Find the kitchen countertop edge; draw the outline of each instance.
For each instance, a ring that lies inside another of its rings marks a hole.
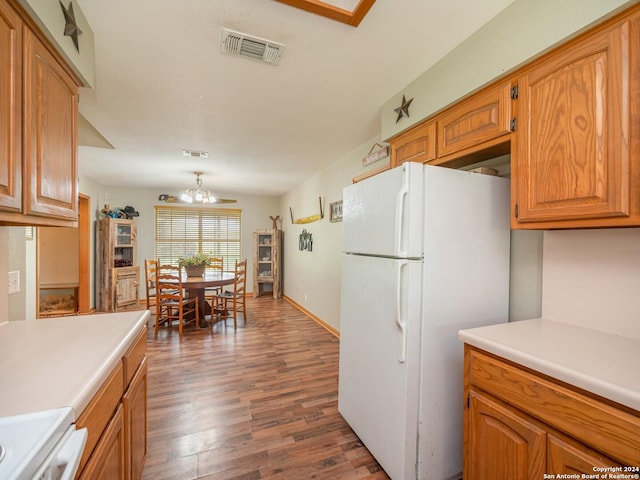
[[[640,340],[597,331],[546,319],[540,318],[462,330],[458,332],[458,339],[473,346],[544,374],[640,412],[640,380],[634,380],[629,373],[629,359],[637,359],[636,365],[640,363]],[[564,348],[559,348],[561,341],[565,343]],[[597,352],[608,352],[598,356]],[[571,343],[567,343],[570,337]]]
[[[86,388],[78,393],[70,406],[74,409],[74,423],[99,390],[104,382],[108,377],[129,348],[147,324],[150,314],[148,310],[141,312],[143,314],[127,334],[121,341],[119,345],[105,361],[103,366],[87,384]]]
[[[0,325],[0,390],[5,393],[0,398],[0,417],[5,417],[70,406],[73,411],[73,422],[77,420],[130,347],[147,325],[150,315],[148,310],[133,311],[50,318],[42,320],[13,321]]]

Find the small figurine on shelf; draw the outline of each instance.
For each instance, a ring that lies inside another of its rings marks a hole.
[[[277,223],[277,222],[280,218],[279,214],[278,216],[270,216],[270,218],[272,221],[272,227],[275,231],[278,228]]]
[[[106,216],[110,216],[111,212],[110,204],[107,202],[106,201],[103,207],[100,211],[100,213]]]

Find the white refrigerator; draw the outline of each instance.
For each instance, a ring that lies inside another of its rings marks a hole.
[[[392,480],[440,480],[461,478],[463,430],[463,346],[457,339],[457,330],[508,321],[510,242],[509,181],[503,178],[415,163],[405,164],[345,188],[343,195],[343,239],[338,410]]]

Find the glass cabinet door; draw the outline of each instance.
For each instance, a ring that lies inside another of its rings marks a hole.
[[[116,244],[119,246],[128,246],[132,245],[132,238],[131,231],[132,229],[130,224],[126,224],[118,223],[116,226]]]

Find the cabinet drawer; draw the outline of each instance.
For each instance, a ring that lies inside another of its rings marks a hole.
[[[539,376],[515,364],[498,359],[470,348],[469,353],[469,380],[471,385],[486,391],[547,424],[576,438],[626,465],[640,465],[640,417],[614,407],[547,378]]]
[[[146,341],[147,327],[145,327],[129,349],[125,354],[123,358],[124,372],[124,385],[127,386],[131,381],[136,371],[146,354],[147,345]]]
[[[78,429],[87,427],[88,431],[88,435],[87,440],[78,471],[82,470],[98,441],[121,401],[124,391],[122,362],[120,360],[117,366],[110,375],[77,420],[76,424]]]

